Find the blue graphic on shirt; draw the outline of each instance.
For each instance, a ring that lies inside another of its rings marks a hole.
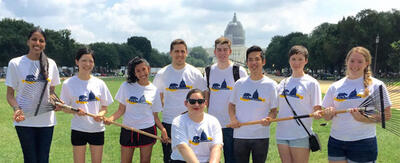
[[[197,145],[202,142],[211,142],[213,139],[212,138],[207,136],[205,132],[202,130],[200,136],[194,136],[192,140],[189,140],[189,143],[195,145]]]
[[[252,96],[250,93],[244,93],[242,97],[240,97],[240,100],[245,101],[260,101],[264,102],[266,100],[260,97],[259,96],[257,89],[253,94]]]
[[[190,86],[186,85],[185,81],[182,79],[179,85],[176,83],[171,83],[168,88],[165,89],[168,91],[176,91],[180,89],[192,89],[193,86]]]
[[[335,101],[341,102],[351,99],[355,99],[364,98],[365,96],[366,95],[358,94],[355,88],[353,91],[348,94],[344,92],[340,93],[338,93],[337,97],[334,98]]]
[[[152,105],[152,103],[146,100],[145,96],[143,95],[138,99],[137,97],[133,96],[132,96],[128,99],[126,101],[131,104],[145,104]]]
[[[97,97],[95,95],[91,90],[88,95],[89,96],[84,95],[80,95],[77,101],[75,102],[78,104],[85,104],[91,101],[99,101],[101,100]]]
[[[37,78],[33,75],[31,74],[32,75],[28,75],[24,78],[26,79],[21,81],[24,83],[31,84],[33,84],[37,82],[44,82],[45,80],[43,75],[41,74],[39,74]],[[50,82],[50,81],[48,78],[47,80]]]
[[[228,86],[225,80],[224,78],[224,80],[221,84],[217,83],[212,84],[212,87],[209,89],[212,91],[227,90],[232,90],[232,87]]]
[[[304,97],[299,94],[297,94],[297,90],[296,87],[294,88],[289,92],[289,91],[288,89],[284,89],[284,90],[280,96],[281,97],[285,98],[284,97],[284,95],[295,98],[303,99]]]

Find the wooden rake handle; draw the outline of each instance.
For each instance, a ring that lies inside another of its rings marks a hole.
[[[269,122],[276,122],[289,120],[296,119],[306,118],[310,117],[314,117],[314,114],[306,114],[304,115],[294,116],[288,117],[278,118],[270,120]],[[257,120],[255,121],[250,121],[242,123],[239,123],[239,126],[245,126],[249,125],[262,124],[262,120]],[[348,109],[346,110],[339,110],[335,111],[336,114],[340,114],[348,112],[350,112],[350,110]],[[231,127],[231,124],[227,124],[229,125],[226,125],[226,127]]]
[[[133,131],[146,136],[160,140],[162,140],[162,138],[153,134],[147,132],[131,127],[125,125],[112,121],[106,121],[114,125],[125,128],[125,129]],[[59,102],[55,102],[55,104],[61,106],[61,107],[69,109],[73,111],[78,112],[79,110],[75,108],[64,104]],[[85,115],[92,117],[98,117],[95,115],[90,113],[86,113],[85,111]],[[171,143],[170,140],[167,142]]]

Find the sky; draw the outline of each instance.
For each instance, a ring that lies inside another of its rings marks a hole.
[[[177,38],[184,39],[189,47],[200,46],[207,48],[213,47],[214,40],[223,35],[227,24],[231,21],[235,12],[245,31],[246,46],[258,45],[266,48],[272,37],[278,35],[286,35],[292,32],[302,32],[308,34],[317,26],[325,22],[336,23],[344,17],[354,16],[363,9],[372,9],[378,11],[389,11],[394,8],[400,10],[400,0],[268,0],[149,0],[0,0],[0,19],[5,18],[21,19],[47,29],[59,30],[68,28],[72,34],[72,38],[81,43],[88,44],[96,42],[108,42],[125,43],[130,36],[143,36],[149,39],[153,47],[162,52],[167,52],[171,41]]]

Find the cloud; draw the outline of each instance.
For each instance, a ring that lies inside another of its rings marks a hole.
[[[172,40],[178,38],[184,39],[189,46],[195,46],[212,47],[215,39],[223,34],[228,23],[236,11],[238,20],[242,23],[246,36],[246,46],[254,45],[266,47],[272,37],[276,35],[284,35],[294,32],[310,33],[314,28],[324,22],[337,23],[341,18],[354,15],[363,9],[369,8],[380,11],[388,11],[394,6],[400,6],[400,1],[392,0],[382,0],[382,2],[376,2],[372,0],[359,0],[349,1],[345,0],[329,1],[307,0],[266,1],[252,0],[234,0],[230,1],[216,0],[77,0],[0,0],[0,18],[6,17],[24,20],[44,28],[57,30],[64,29],[71,29],[72,36],[75,40],[82,43],[105,42],[113,42],[122,43],[132,36],[145,36],[151,41],[153,47],[163,52],[169,51],[169,45]]]

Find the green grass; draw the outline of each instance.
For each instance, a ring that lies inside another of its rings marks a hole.
[[[0,99],[0,131],[1,135],[0,140],[0,163],[5,162],[9,163],[16,162],[23,162],[22,152],[17,135],[12,122],[12,110],[9,106],[5,97],[6,91],[6,87],[3,82],[0,82],[0,92],[3,93],[4,97]],[[65,163],[73,162],[72,147],[70,140],[70,122],[72,115],[61,112],[56,112],[57,124],[54,131],[53,140],[50,153],[50,162]],[[400,138],[386,131],[377,126],[377,132],[379,151],[378,162],[392,163],[399,162],[400,158]],[[103,162],[108,163],[120,162],[120,153],[119,136],[120,128],[115,126],[106,126],[105,141],[103,156]],[[311,153],[310,158],[311,163],[327,162],[327,140],[329,136],[330,123],[324,127],[318,125],[324,122],[323,120],[316,120],[313,126],[315,132],[318,133],[322,146],[322,151]],[[275,141],[275,128],[276,124],[275,123],[271,125],[271,136],[267,162],[280,162],[280,160]],[[103,79],[114,97],[120,85],[125,79],[123,78],[105,78]],[[153,148],[152,158],[152,162],[158,163],[163,162],[161,143],[157,142]],[[108,115],[112,114],[118,107],[118,102],[115,102],[109,106],[109,111]],[[135,152],[133,162],[139,162],[139,148]],[[90,156],[89,151],[87,151],[86,162],[90,162]],[[57,86],[57,93],[59,93],[61,86]],[[400,115],[399,111],[396,115]],[[120,118],[117,122],[121,122]]]

